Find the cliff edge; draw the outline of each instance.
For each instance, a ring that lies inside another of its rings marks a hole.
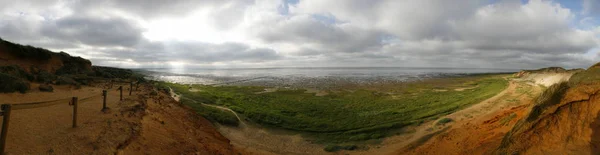
[[[600,89],[600,65],[597,64],[585,70],[578,71],[567,80],[551,86],[542,93],[536,100],[529,114],[523,119],[518,122],[512,130],[505,135],[500,146],[495,150],[495,154],[600,154],[600,121],[600,95],[598,95]]]

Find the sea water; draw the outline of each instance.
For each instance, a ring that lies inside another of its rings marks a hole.
[[[510,73],[519,71],[514,69],[498,69],[476,68],[414,68],[392,67],[325,67],[321,68],[229,68],[225,69],[203,68],[150,68],[144,69],[143,73],[147,75],[149,79],[187,84],[224,85],[260,85],[265,86],[316,87],[335,84],[362,84],[392,82],[401,82],[431,78],[442,77],[464,76],[468,75],[488,73]]]

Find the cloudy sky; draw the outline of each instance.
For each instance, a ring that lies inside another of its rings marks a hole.
[[[0,0],[0,38],[14,42],[42,47],[57,51],[62,51],[89,59],[96,65],[132,68],[147,67],[330,67],[338,66],[425,67],[523,68],[534,68],[552,66],[560,66],[569,68],[589,66],[600,60],[600,1],[596,0],[423,0],[92,0]]]

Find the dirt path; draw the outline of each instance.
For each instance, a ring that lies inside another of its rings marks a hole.
[[[68,105],[68,101],[62,101],[55,105],[30,109],[16,109],[11,112],[6,148],[7,154],[233,154],[237,153],[227,139],[220,134],[206,119],[199,117],[192,111],[180,106],[166,95],[159,92],[160,98],[149,98],[152,87],[144,87],[139,91],[134,91],[131,96],[123,94],[124,100],[119,102],[119,91],[113,90],[108,91],[107,104],[110,110],[102,113],[102,92],[104,84],[93,86],[84,86],[80,89],[75,89],[70,86],[54,86],[54,92],[40,92],[34,89],[25,94],[15,93],[0,93],[0,100],[4,103],[14,104],[67,99],[74,96],[80,97],[97,96],[84,100],[78,100],[78,128],[72,128],[72,115],[73,107]],[[32,84],[32,88],[37,88],[38,84]],[[128,84],[123,86],[128,89]]]
[[[218,131],[230,140],[232,145],[236,147],[236,149],[240,150],[248,154],[265,155],[286,154],[316,154],[314,155],[323,154],[330,154],[330,153],[323,151],[323,146],[311,143],[305,139],[299,134],[287,131],[272,129],[265,129],[259,125],[248,122],[243,119],[234,111],[226,107],[201,103],[202,105],[216,108],[232,112],[238,119],[240,121],[240,125],[236,127],[217,125]],[[170,93],[173,98],[177,100],[182,96],[177,94],[170,88]]]
[[[456,129],[466,125],[472,125],[472,122],[484,118],[488,118],[493,115],[504,109],[517,106],[520,106],[520,103],[529,103],[522,101],[531,99],[535,92],[528,92],[532,94],[528,95],[527,89],[533,89],[533,86],[528,85],[514,81],[510,81],[507,88],[493,97],[467,108],[440,118],[449,118],[454,121],[443,125],[435,125],[440,119],[428,122],[423,125],[414,128],[415,132],[414,133],[395,136],[387,138],[380,144],[371,146],[369,150],[363,151],[345,152],[351,154],[395,154],[402,153],[400,154],[415,153],[406,150],[409,148],[414,148],[426,142],[437,134],[442,134]],[[437,148],[429,148],[435,150],[442,150]],[[471,133],[474,134],[486,134],[484,133]],[[519,99],[517,100],[510,100],[512,99]]]
[[[534,96],[541,92],[539,87],[530,85],[524,82],[510,81],[508,87],[504,90],[493,97],[467,108],[440,118],[449,118],[455,121],[442,125],[435,125],[438,120],[427,122],[423,125],[414,128],[414,133],[401,135],[385,138],[381,144],[369,146],[371,149],[364,151],[343,151],[335,153],[337,154],[438,154],[443,152],[434,152],[437,151],[444,151],[444,147],[449,146],[456,147],[455,150],[466,150],[470,153],[477,152],[482,150],[470,151],[467,150],[473,150],[467,146],[460,146],[447,145],[444,140],[440,140],[437,134],[442,135],[447,139],[455,139],[450,142],[459,142],[463,140],[477,141],[473,144],[481,144],[477,146],[486,146],[479,140],[488,141],[490,136],[497,139],[512,126],[517,119],[521,117],[523,112],[526,107],[522,103],[530,103]],[[217,125],[219,132],[229,139],[236,148],[251,154],[333,154],[322,150],[323,146],[311,143],[305,140],[301,135],[286,131],[269,129],[265,129],[259,125],[253,124],[242,119],[239,115],[229,108],[215,105],[204,104],[202,105],[209,106],[232,112],[243,123],[238,127],[233,127]],[[479,131],[476,124],[491,123],[495,123],[492,130]],[[505,117],[509,116],[515,112],[515,118],[511,119],[506,122],[499,120]],[[465,128],[469,128],[468,132],[457,132]],[[459,137],[475,137],[475,139],[462,139]],[[171,91],[172,96],[176,98],[180,96]],[[429,142],[430,139],[437,142]]]

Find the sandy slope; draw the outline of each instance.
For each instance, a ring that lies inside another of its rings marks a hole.
[[[74,90],[68,86],[55,86],[55,92],[51,93],[34,91],[26,94],[13,93],[7,94],[0,94],[0,99],[5,103],[17,103],[43,101],[66,98],[73,96],[98,96],[79,103],[78,128],[71,128],[72,109],[67,102],[56,105],[41,108],[16,110],[12,112],[7,142],[7,152],[11,154],[237,154],[227,139],[217,132],[210,122],[175,102],[165,94],[161,94],[160,97],[149,97],[151,87],[142,87],[142,91],[136,92],[131,96],[124,94],[125,101],[119,101],[118,91],[110,91],[108,97],[108,106],[112,109],[107,113],[101,112],[102,100],[98,94],[102,92],[102,87],[84,87],[78,90]]]

